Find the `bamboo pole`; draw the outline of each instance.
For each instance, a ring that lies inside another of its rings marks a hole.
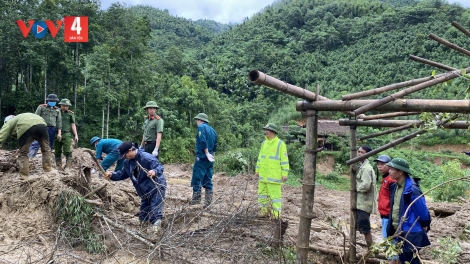
[[[414,124],[408,124],[410,125],[406,125],[395,128],[380,132],[371,134],[366,136],[360,137],[359,140],[361,141],[367,139],[376,137],[388,134],[395,132],[401,131],[407,129],[412,128],[416,125]]]
[[[263,85],[282,92],[288,94],[307,100],[311,101],[318,100],[331,100],[327,98],[316,94],[312,92],[297,86],[289,84],[283,81],[279,80],[260,71],[253,70],[248,73],[248,78],[253,84]]]
[[[456,113],[470,113],[470,100],[439,100],[417,99],[399,99],[382,105],[375,108],[374,110],[379,111],[391,112],[394,111],[421,112],[433,112]],[[376,102],[380,100],[357,100],[347,101],[331,100],[329,101],[320,101],[312,102],[298,101],[296,105],[297,111],[315,110],[320,111],[350,111]]]
[[[436,62],[426,59],[413,55],[409,54],[409,59],[426,64],[432,66],[448,71],[454,71],[459,70],[456,68],[452,68],[454,67],[449,66]]]
[[[421,134],[423,134],[427,132],[424,128],[413,133],[396,140],[389,143],[364,154],[363,156],[353,158],[347,161],[346,162],[347,166],[358,162],[376,154],[386,150],[399,144],[409,140]]]
[[[415,126],[419,126],[422,121],[418,120],[375,120],[365,121],[359,120],[339,119],[339,126],[349,126],[353,125],[357,126],[378,127],[398,127],[407,125],[411,124]],[[468,129],[470,126],[470,122],[466,121],[455,121],[451,123],[446,123],[442,125],[443,128],[452,129]]]
[[[313,216],[313,210],[315,186],[316,162],[317,155],[318,117],[317,111],[309,110],[307,112],[306,135],[304,169],[304,175],[302,183],[302,196],[299,220],[299,226],[296,247],[297,248],[296,263],[301,264],[308,263],[308,259],[310,236],[311,223]]]
[[[388,118],[402,116],[416,115],[421,113],[419,112],[393,112],[395,113],[390,113],[373,115],[365,116],[358,119],[367,120],[379,119]]]
[[[349,263],[351,264],[356,263],[356,208],[357,202],[356,179],[356,164],[350,164],[350,232],[349,255]],[[356,136],[356,126],[352,125],[350,128],[350,158],[353,159],[357,156]]]
[[[397,98],[401,98],[412,93],[416,92],[431,86],[451,80],[460,76],[460,71],[453,71],[449,72],[445,75],[416,85],[405,89],[383,98],[376,101],[367,105],[361,107],[353,111],[356,116],[364,113],[387,103],[396,100]],[[470,67],[465,70],[467,73],[470,71]]]
[[[342,96],[342,101],[347,101],[364,97],[374,95],[393,90],[399,89],[405,87],[412,86],[431,80],[435,78],[440,77],[445,75],[445,73],[444,73],[433,76],[431,76],[415,79],[389,85],[377,88],[371,90],[363,91]]]
[[[431,33],[431,34],[428,35],[428,37],[434,40],[439,43],[444,45],[450,48],[460,52],[468,56],[470,56],[470,51],[469,51],[454,44],[435,35]]]
[[[455,21],[454,21],[450,24],[456,28],[469,37],[470,37],[470,31],[469,31]]]

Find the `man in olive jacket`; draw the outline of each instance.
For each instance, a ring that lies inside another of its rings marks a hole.
[[[376,177],[372,164],[366,159],[364,159],[359,162],[359,168],[356,177],[357,204],[356,215],[356,221],[358,229],[362,235],[363,233],[368,247],[372,245],[373,241],[371,233],[370,214],[376,211],[377,207],[376,198]],[[368,146],[363,146],[359,148],[357,155],[360,157],[365,154],[373,150]]]
[[[49,146],[49,140],[46,122],[40,116],[30,113],[24,113],[16,116],[9,116],[5,118],[5,122],[3,126],[0,130],[0,144],[6,141],[6,140],[10,134],[17,137],[19,144],[18,163],[22,177],[26,180],[29,175],[29,160],[27,156],[29,148],[33,140],[37,140],[40,145],[42,153],[42,165],[45,172],[51,172],[51,154]]]

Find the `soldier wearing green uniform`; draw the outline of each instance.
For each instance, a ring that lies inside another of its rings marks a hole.
[[[52,150],[56,133],[59,140],[61,137],[62,121],[60,108],[56,107],[56,103],[60,101],[59,100],[56,94],[49,94],[46,99],[46,104],[39,105],[34,114],[41,116],[45,121],[47,125],[48,132],[49,138],[49,146]],[[34,158],[39,148],[39,143],[36,141],[34,141],[29,150],[28,158]]]
[[[148,101],[144,109],[147,113],[143,126],[144,131],[141,146],[147,152],[158,158],[158,152],[160,145],[163,129],[164,120],[156,114],[156,111],[159,107],[155,101]]]
[[[78,143],[78,136],[76,127],[75,114],[68,107],[72,106],[69,99],[63,98],[59,103],[61,111],[62,129],[62,137],[54,142],[55,157],[56,165],[62,169],[62,150],[66,158],[66,162],[65,169],[70,169],[72,166],[72,153],[71,149],[72,139]]]

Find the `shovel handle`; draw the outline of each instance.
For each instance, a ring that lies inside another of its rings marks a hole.
[[[105,171],[100,164],[96,158],[94,154],[91,150],[87,149],[85,149],[82,151],[89,153],[97,165],[100,171],[103,174],[103,178],[106,174],[106,172]]]

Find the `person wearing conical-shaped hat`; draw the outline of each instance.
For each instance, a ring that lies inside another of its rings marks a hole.
[[[160,145],[163,131],[164,122],[162,118],[155,113],[159,107],[155,101],[148,101],[144,108],[147,114],[143,126],[144,133],[142,138],[141,147],[146,151],[144,152],[150,153],[154,156],[158,158]]]

